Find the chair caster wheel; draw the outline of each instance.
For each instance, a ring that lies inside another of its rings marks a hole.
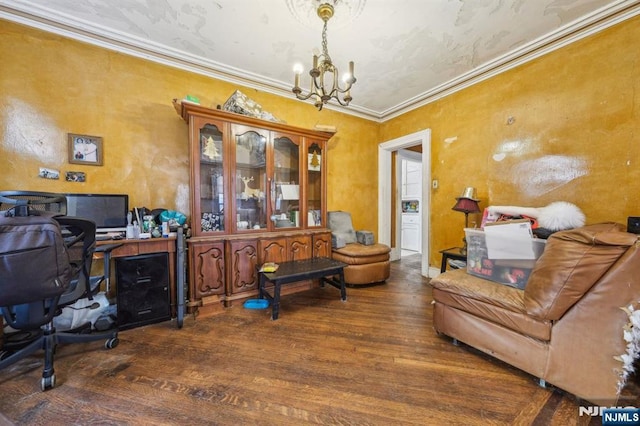
[[[41,381],[41,390],[44,391],[51,389],[55,386],[55,374],[49,377],[43,377]]]
[[[111,349],[115,348],[118,344],[119,343],[119,339],[116,337],[117,338],[112,338],[107,340],[105,343],[105,348],[107,349]]]

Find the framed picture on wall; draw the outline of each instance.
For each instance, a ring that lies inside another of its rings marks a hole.
[[[103,137],[75,134],[68,133],[68,159],[69,163],[99,166],[103,166]]]

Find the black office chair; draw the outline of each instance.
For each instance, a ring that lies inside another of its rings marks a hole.
[[[66,197],[62,194],[32,191],[0,191],[0,214],[8,216],[27,216],[31,214],[66,215],[67,211],[66,204]]]
[[[41,385],[42,391],[55,387],[53,360],[57,343],[75,343],[105,340],[105,347],[111,349],[118,345],[117,328],[96,332],[84,326],[79,329],[60,331],[54,327],[54,317],[60,314],[63,308],[83,298],[92,298],[99,291],[102,277],[90,277],[91,264],[95,246],[95,223],[84,219],[56,215],[55,209],[62,210],[65,197],[57,194],[37,193],[39,198],[33,198],[33,193],[20,198],[15,194],[0,193],[0,203],[11,205],[11,200],[19,200],[0,217],[0,305],[5,322],[16,331],[5,335],[0,356],[0,370],[43,348],[45,355]],[[39,281],[37,277],[45,270],[54,271],[55,279]],[[51,249],[59,245],[58,251]]]
[[[48,215],[61,215],[65,216],[67,213],[67,200],[65,194],[33,191],[0,191],[0,215],[13,216],[22,216],[43,214]],[[104,264],[103,275],[92,277],[92,287],[100,285],[105,282],[107,291],[110,291],[110,268],[111,252],[115,249],[123,245],[122,243],[112,243],[108,244],[102,244],[95,248],[95,252],[103,254]]]

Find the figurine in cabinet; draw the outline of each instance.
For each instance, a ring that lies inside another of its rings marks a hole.
[[[242,199],[246,200],[250,198],[264,198],[264,193],[258,188],[250,188],[248,183],[254,181],[254,176],[247,177],[239,176],[244,185],[244,189],[241,195]]]

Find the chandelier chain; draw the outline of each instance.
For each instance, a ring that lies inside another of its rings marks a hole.
[[[327,31],[327,26],[328,20],[324,20],[324,23],[322,35],[322,40],[323,54],[326,60],[330,63],[332,63],[331,59],[328,52]]]

